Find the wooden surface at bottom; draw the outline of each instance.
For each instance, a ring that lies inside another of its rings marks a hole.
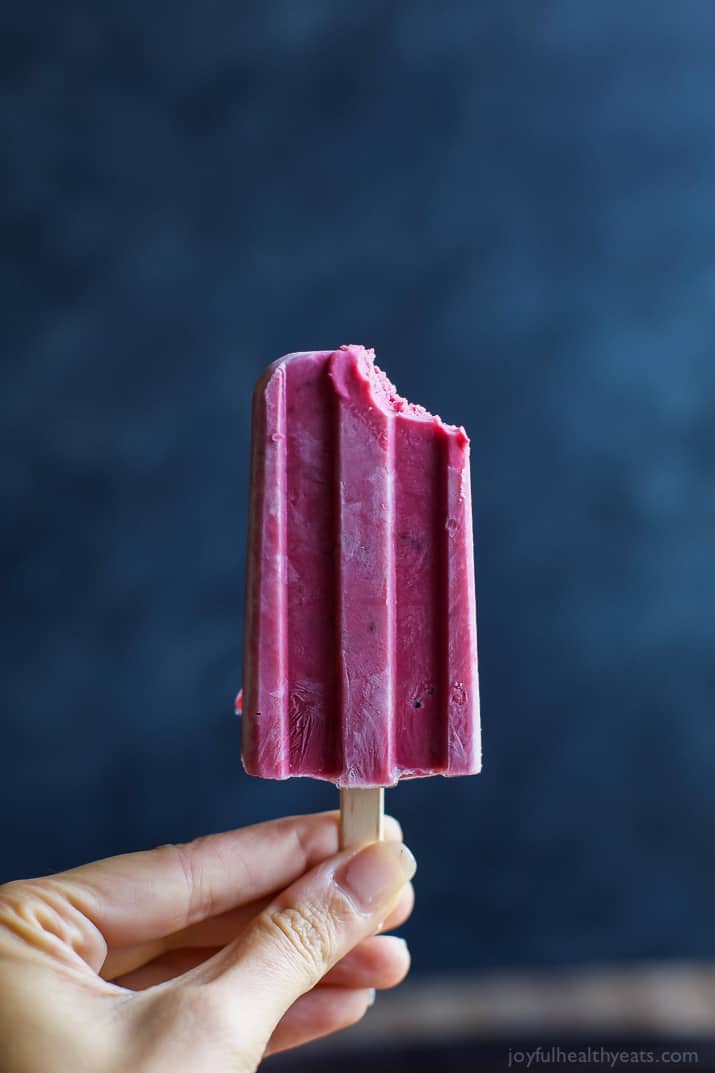
[[[356,1026],[310,1045],[304,1053],[285,1060],[299,1063],[285,1068],[317,1072],[340,1067],[340,1073],[369,1069],[370,1073],[392,1073],[396,1071],[447,1073],[476,1073],[480,1069],[525,1069],[525,1064],[509,1060],[509,1051],[556,1047],[565,1051],[591,1048],[653,1052],[649,1060],[630,1064],[654,1070],[675,1066],[715,1072],[715,964],[663,963],[632,966],[609,966],[535,972],[502,972],[470,977],[418,977],[391,991],[378,992],[375,1005]],[[531,1070],[579,1068],[602,1069],[595,1054],[589,1061],[532,1061]],[[682,1057],[670,1062],[659,1058],[668,1050]],[[695,1050],[697,1058],[685,1054]]]

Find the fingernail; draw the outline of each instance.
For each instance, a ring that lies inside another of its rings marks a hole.
[[[368,1008],[374,1006],[376,998],[376,991],[374,988],[369,990],[368,997],[367,1006]]]
[[[415,874],[416,868],[415,858],[404,844],[396,842],[382,842],[371,844],[359,852],[338,870],[335,877],[337,883],[344,888],[363,911],[370,912],[394,895]]]

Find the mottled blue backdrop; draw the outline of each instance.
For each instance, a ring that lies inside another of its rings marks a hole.
[[[240,681],[250,390],[263,365],[286,351],[360,342],[372,346],[402,392],[469,430],[473,441],[485,767],[480,778],[403,784],[388,798],[420,860],[416,915],[407,927],[417,971],[715,954],[714,498],[715,462],[715,10],[709,2],[483,0],[479,3],[180,0],[107,4],[22,0],[0,11],[0,190],[2,335],[3,675],[0,794],[3,878],[57,869],[87,859],[334,803],[333,788],[306,781],[263,783],[242,774],[232,702]]]

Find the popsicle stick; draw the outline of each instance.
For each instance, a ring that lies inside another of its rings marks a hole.
[[[384,788],[361,788],[341,789],[340,794],[341,832],[341,848],[346,849],[384,839]]]

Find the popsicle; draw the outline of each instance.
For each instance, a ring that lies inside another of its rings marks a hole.
[[[382,790],[407,777],[474,774],[481,768],[475,595],[468,435],[402,398],[366,348],[346,345],[338,349],[289,354],[270,365],[258,381],[253,400],[249,536],[245,627],[242,756],[247,773],[277,780],[299,775],[329,780],[342,789],[343,814],[359,827],[371,814],[379,830]]]

